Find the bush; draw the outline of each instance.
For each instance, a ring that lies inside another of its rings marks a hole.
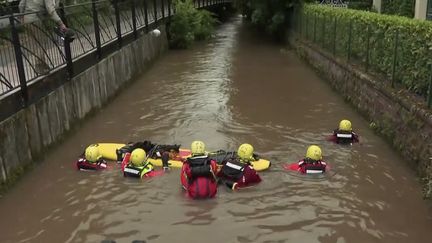
[[[353,1],[349,1],[348,8],[352,9],[363,10],[371,10],[372,6],[372,0],[351,0]]]
[[[386,14],[390,14],[395,15],[404,16],[412,18],[414,17],[415,0],[383,0],[382,3],[382,12]]]
[[[396,32],[398,37],[395,74],[395,81],[400,83],[408,89],[422,96],[426,97],[430,73],[429,66],[432,62],[430,55],[432,48],[432,23],[428,21],[421,21],[397,16],[383,15],[370,12],[315,5],[305,5],[302,10],[302,18],[299,22],[304,37],[314,41],[329,51],[334,51],[337,56],[348,57],[348,47],[350,23],[352,24],[351,53],[352,60],[356,63],[364,64],[368,61],[369,69],[384,76],[388,79],[392,79],[395,50]],[[369,45],[369,53],[367,50]]]
[[[210,38],[214,30],[214,26],[216,22],[215,17],[214,19],[213,14],[205,10],[199,10],[194,7],[192,0],[176,0],[174,3],[176,14],[172,18],[169,29],[170,37],[170,46],[174,48],[187,48],[196,40],[201,40]]]
[[[292,10],[294,9],[294,7],[302,4],[302,2],[312,2],[316,0],[235,0],[235,7],[244,15],[256,26],[264,30],[268,33],[280,39],[284,37],[285,31],[290,22]]]

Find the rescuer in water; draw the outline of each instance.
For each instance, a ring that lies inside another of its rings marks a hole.
[[[76,163],[77,169],[82,170],[99,170],[106,169],[107,167],[107,163],[102,157],[97,146],[98,145],[89,145],[84,152],[77,161]]]
[[[359,142],[359,139],[357,134],[353,131],[351,122],[348,120],[344,120],[340,121],[338,129],[334,130],[332,135],[330,136],[328,140],[334,142],[338,144],[351,144]]]
[[[191,156],[185,160],[181,170],[181,183],[183,187],[187,192],[190,197],[194,199],[199,199],[212,198],[216,196],[217,190],[217,180],[216,175],[217,169],[217,165],[215,161],[209,158],[205,151],[205,144],[201,141],[194,141],[191,145]]]
[[[122,170],[125,177],[133,177],[137,178],[150,177],[161,175],[164,171],[155,171],[153,165],[149,162],[148,162],[146,157],[146,153],[142,148],[137,148],[132,151],[132,153],[127,152],[125,155],[121,164]]]
[[[254,170],[250,163],[254,159],[253,156],[254,149],[252,145],[248,144],[243,144],[238,147],[237,155],[230,158],[222,163],[222,166],[220,170],[217,174],[223,184],[224,184],[233,190],[250,186],[261,182],[261,179],[257,172]]]
[[[308,147],[305,158],[301,160],[297,163],[297,170],[303,174],[320,174],[325,173],[327,165],[323,160],[322,156],[322,152],[320,148],[316,145],[312,145]]]
[[[150,141],[146,140],[142,142],[134,142],[136,143],[131,142],[121,148],[116,150],[117,157],[117,161],[120,163],[123,159],[126,153],[130,153],[134,150],[138,148],[142,149],[152,158],[157,159],[161,159],[163,166],[164,170],[169,169],[169,159],[178,159],[179,150],[181,145],[164,145],[154,144]]]

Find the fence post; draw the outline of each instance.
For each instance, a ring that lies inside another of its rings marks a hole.
[[[149,0],[144,0],[143,2],[145,14],[144,12],[144,19],[146,31],[147,34],[149,31],[148,15],[148,8],[147,1]]]
[[[168,11],[169,19],[171,19],[171,15],[172,13],[171,9],[172,5],[172,1],[170,0],[168,0]]]
[[[161,0],[161,8],[162,20],[165,16],[165,8],[164,10],[165,5],[164,7],[165,3],[164,5],[164,0]]]
[[[309,24],[309,20],[308,16],[306,16],[306,12],[304,15],[307,17],[304,19],[306,20],[305,23],[306,21],[305,26],[306,26],[305,29],[305,37],[307,41],[308,39],[308,34],[309,30],[308,26]]]
[[[94,26],[95,33],[96,48],[96,52],[98,59],[101,59],[102,55],[101,47],[100,34],[100,28],[98,19],[98,15],[96,3],[96,0],[92,0],[92,10]]]
[[[432,63],[430,66],[430,76],[429,83],[428,98],[427,97],[428,108],[432,108]]]
[[[321,41],[321,45],[324,50],[326,49],[326,33],[325,29],[326,25],[326,15],[323,15],[323,21],[321,18],[322,28]]]
[[[334,19],[333,37],[333,45],[332,52],[333,50],[333,55],[336,56],[336,44],[337,28],[337,16],[335,16]]]
[[[370,45],[370,39],[371,35],[370,24],[367,24],[367,38],[366,55],[366,66],[365,68],[366,72],[368,71],[369,67]]]
[[[114,0],[115,15],[116,21],[117,36],[118,42],[118,46],[121,47],[122,45],[121,25],[120,18],[120,12],[118,4],[118,0]]]
[[[154,23],[157,24],[157,0],[153,0],[154,8]]]
[[[347,58],[348,62],[350,61],[351,57],[351,50],[352,34],[352,18],[349,23],[349,29],[348,44],[347,42],[348,47],[347,54]]]
[[[298,21],[298,32],[299,36],[302,36],[303,32],[303,16],[301,12],[300,11],[299,9],[298,11],[298,15],[297,13]]]
[[[134,38],[137,39],[138,39],[137,25],[136,12],[136,0],[131,0],[131,8],[132,22]]]
[[[317,13],[315,13],[314,18],[313,33],[313,42],[316,43],[316,27]]]
[[[397,28],[395,33],[394,48],[393,64],[392,69],[392,77],[391,86],[394,87],[395,79],[396,79],[396,75],[397,57],[398,53],[397,52],[398,50],[397,45],[398,47],[399,37],[399,32]]]
[[[14,48],[15,53],[16,65],[19,77],[21,95],[25,106],[27,105],[28,99],[27,85],[26,80],[24,66],[23,58],[19,36],[18,31],[15,24],[15,18],[12,14],[9,18],[11,28],[12,40]]]

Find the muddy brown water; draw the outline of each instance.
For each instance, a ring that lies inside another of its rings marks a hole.
[[[423,243],[432,242],[432,225],[430,204],[422,200],[421,188],[408,164],[380,138],[374,135],[363,118],[308,67],[287,48],[270,42],[250,31],[239,17],[217,29],[216,38],[208,43],[199,44],[189,50],[168,52],[144,75],[93,117],[85,121],[77,131],[47,155],[45,159],[0,200],[0,242],[99,242],[105,238],[127,243],[138,239],[150,242],[326,242],[332,243],[409,242]],[[73,162],[88,144],[98,142],[125,142],[149,139],[161,143],[178,143],[187,148],[195,138],[205,141],[209,150],[224,149],[236,149],[239,144],[246,142],[253,144],[256,151],[273,162],[271,169],[261,173],[263,182],[258,186],[234,193],[220,186],[217,199],[202,201],[194,201],[187,198],[180,187],[179,170],[174,170],[162,177],[142,180],[124,179],[118,168],[98,173],[74,171]],[[325,158],[332,166],[331,176],[317,179],[309,179],[285,172],[280,165],[301,159],[310,143],[322,146]],[[324,137],[332,131],[342,118],[349,118],[360,135],[361,143],[350,147],[343,147],[324,141]]]

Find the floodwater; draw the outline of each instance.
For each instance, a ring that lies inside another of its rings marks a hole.
[[[0,202],[0,242],[99,242],[105,239],[127,242],[142,240],[149,242],[308,242],[348,243],[395,242],[424,243],[432,241],[432,224],[430,203],[422,200],[421,188],[414,174],[405,161],[369,129],[368,123],[348,104],[286,47],[276,45],[252,32],[238,17],[218,28],[215,40],[199,44],[190,50],[169,52],[156,63],[153,68],[125,90],[106,107],[89,119],[60,145],[46,155],[44,161],[22,179]],[[216,199],[200,201],[188,199],[180,187],[179,170],[174,169],[162,177],[140,180],[124,178],[118,168],[98,173],[75,171],[72,163],[88,144],[99,142],[126,142],[148,139],[160,143],[176,143],[188,148],[194,139],[206,141],[208,150],[233,149],[246,142],[253,144],[257,153],[272,161],[271,169],[260,173],[264,181],[255,187],[232,193],[221,185]],[[333,166],[330,176],[318,179],[305,178],[282,170],[283,163],[296,161],[302,157],[310,143],[322,146],[325,159]],[[346,148],[323,140],[343,118],[350,118],[362,142]]]

